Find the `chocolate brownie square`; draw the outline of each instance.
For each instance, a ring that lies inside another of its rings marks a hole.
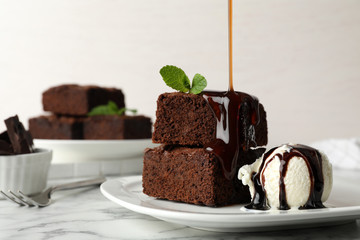
[[[110,88],[103,88],[95,86],[81,86],[73,84],[67,84],[53,87],[45,91],[42,96],[42,101],[44,110],[52,112],[56,114],[70,115],[83,116],[87,114],[93,107],[106,104],[110,101],[115,102],[119,108],[125,107],[124,99],[124,95],[120,89]]]
[[[30,153],[34,152],[33,139],[31,135],[28,131],[26,131],[23,125],[19,120],[18,116],[16,115],[14,116],[9,118],[5,120],[5,124],[7,129],[7,132],[2,134],[3,146],[5,145],[8,139],[11,144],[11,146],[14,154],[23,154]]]
[[[41,116],[29,119],[29,130],[34,138],[43,139],[83,139],[83,124],[84,118],[64,116],[49,115],[51,116]]]
[[[216,138],[216,131],[217,121],[214,113],[207,101],[203,96],[204,93],[197,95],[178,92],[171,93],[165,93],[160,95],[157,102],[156,120],[154,126],[154,132],[152,138],[154,143],[173,144],[199,146],[203,146],[212,141]],[[260,120],[259,124],[255,126],[254,130],[255,138],[255,142],[252,142],[251,147],[262,146],[267,144],[267,128],[266,113],[262,104],[259,104],[259,114]],[[243,104],[239,114],[242,122],[251,122],[249,111],[246,104]],[[240,140],[244,142],[246,139],[245,132],[240,132]]]
[[[147,117],[143,116],[130,116],[124,115],[120,116],[116,115],[100,115],[88,117],[84,122],[84,139],[140,139],[151,138],[151,130],[152,126],[151,119]]]
[[[0,155],[9,155],[13,154],[13,149],[7,131],[5,131],[0,134]]]
[[[250,202],[250,193],[247,189],[235,175],[231,180],[224,176],[221,162],[215,154],[202,148],[162,145],[152,149],[146,149],[144,154],[143,177],[143,192],[148,195],[157,198],[209,206],[222,206],[230,204]],[[245,153],[241,153],[237,162],[237,172],[239,168],[245,164],[249,164],[253,162],[263,153],[265,149],[261,148],[254,150],[250,150]]]

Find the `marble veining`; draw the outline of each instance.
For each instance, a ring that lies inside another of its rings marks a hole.
[[[10,202],[4,200],[0,200],[0,240],[11,239],[11,240],[24,239],[50,239],[55,240],[70,239],[85,240],[100,239],[209,239],[330,239],[353,239],[360,238],[360,220],[344,225],[319,228],[291,230],[271,232],[253,233],[221,233],[205,231],[190,228],[185,226],[168,223],[148,216],[135,213],[120,206],[108,200],[103,196],[98,188],[88,188],[58,192],[53,195],[54,203],[47,207],[43,208],[37,208],[19,207]]]

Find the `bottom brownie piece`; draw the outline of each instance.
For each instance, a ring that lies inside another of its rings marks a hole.
[[[152,132],[151,130],[152,126],[151,119],[147,117],[143,116],[130,116],[124,115],[120,116],[116,115],[100,115],[96,116],[88,117],[84,122],[84,139],[140,139],[151,138]]]
[[[53,115],[48,116],[41,116],[29,119],[29,130],[34,138],[43,139],[83,139],[83,122],[84,118],[74,117],[59,116]]]
[[[250,194],[248,188],[243,185],[236,175],[230,180],[225,178],[220,160],[215,154],[208,151],[203,148],[175,147],[163,145],[152,149],[146,149],[144,155],[143,178],[143,192],[150,196],[158,198],[200,205],[215,206],[222,206],[230,204],[250,202]],[[241,153],[238,162],[237,171],[242,165],[254,162],[266,149],[260,148],[255,150],[251,150]]]

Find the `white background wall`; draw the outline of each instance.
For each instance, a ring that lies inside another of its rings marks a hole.
[[[227,0],[27,0],[10,1],[0,0],[0,120],[17,113],[24,123],[28,118],[42,113],[41,93],[49,87],[65,83],[93,84],[118,87],[125,91],[127,107],[137,108],[141,113],[154,117],[157,97],[160,93],[172,90],[163,83],[158,72],[163,65],[172,64],[183,68],[191,78],[197,72],[207,77],[209,90],[226,90],[228,86],[227,37]],[[360,135],[360,0],[234,0],[234,69],[235,89],[256,95],[265,106],[268,114],[270,145],[286,142],[298,142],[305,143],[331,137],[351,137]],[[0,130],[6,129],[1,121]]]

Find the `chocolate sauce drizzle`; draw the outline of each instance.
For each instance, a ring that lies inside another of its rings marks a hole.
[[[203,92],[203,96],[211,107],[217,121],[216,132],[216,138],[205,146],[206,149],[216,154],[220,160],[223,170],[223,174],[227,179],[232,180],[236,174],[239,166],[240,166],[241,151],[248,151],[251,146],[256,147],[257,145],[255,139],[255,126],[259,124],[260,120],[259,113],[259,103],[257,98],[248,94],[240,92],[235,92],[233,88],[232,34],[232,0],[228,0],[228,11],[229,49],[229,90],[225,92],[215,92],[209,91]]]
[[[294,157],[300,157],[304,159],[306,163],[310,176],[311,184],[309,197],[307,201],[304,205],[299,207],[299,209],[325,208],[321,200],[321,199],[324,188],[324,180],[322,168],[322,161],[321,154],[316,149],[303,145],[289,145],[290,151],[283,154],[276,154],[270,159],[266,161],[276,148],[274,148],[264,154],[262,163],[257,174],[256,172],[252,176],[255,188],[255,194],[252,201],[246,208],[253,209],[266,210],[270,208],[267,202],[265,188],[265,178],[263,172],[271,161],[275,159],[276,155],[280,160],[280,165],[279,172],[280,170],[279,189],[279,210],[288,210],[289,208],[287,203],[284,179],[285,178],[290,160]]]
[[[203,92],[203,96],[211,107],[215,116],[217,121],[216,132],[216,139],[204,146],[207,150],[215,153],[220,159],[223,169],[224,176],[228,179],[233,179],[237,172],[237,168],[240,151],[248,151],[251,146],[256,146],[255,135],[255,126],[260,122],[259,111],[259,103],[257,98],[245,93],[244,93],[231,90],[226,92],[213,92],[209,91]]]

